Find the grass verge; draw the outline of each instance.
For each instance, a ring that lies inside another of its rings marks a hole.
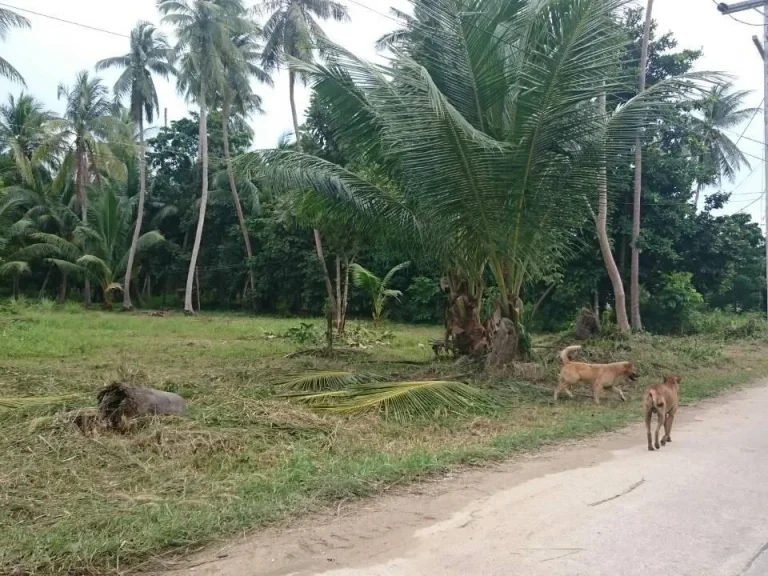
[[[705,398],[768,373],[768,356],[763,342],[641,336],[628,340],[595,342],[585,347],[585,356],[600,362],[624,357],[636,361],[644,378],[624,390],[632,400],[624,405],[607,396],[602,407],[594,408],[587,397],[552,405],[549,398],[557,369],[555,353],[563,342],[538,338],[539,363],[475,383],[503,401],[503,408],[467,416],[447,416],[404,424],[389,423],[374,415],[340,416],[319,414],[275,396],[271,381],[276,373],[299,370],[352,368],[377,371],[398,378],[449,377],[458,371],[452,363],[432,363],[427,339],[440,335],[436,327],[389,326],[386,336],[364,324],[351,330],[362,353],[342,360],[285,356],[300,344],[281,335],[301,332],[302,342],[312,330],[296,321],[230,316],[192,318],[52,311],[23,308],[0,313],[0,396],[34,396],[92,392],[119,375],[138,383],[181,393],[191,402],[185,417],[151,420],[132,434],[103,433],[84,436],[71,422],[69,411],[83,404],[75,403],[64,410],[38,406],[0,411],[0,487],[0,572],[19,574],[105,574],[136,567],[163,551],[184,549],[311,510],[335,500],[369,495],[394,482],[411,480],[458,466],[500,459],[512,453],[620,427],[639,417],[639,392],[666,371],[683,375],[683,402]]]

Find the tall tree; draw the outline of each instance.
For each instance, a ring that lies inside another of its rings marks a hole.
[[[5,40],[11,28],[30,28],[30,21],[26,18],[6,8],[0,8],[0,39]],[[22,76],[5,58],[0,57],[0,76],[12,81],[26,85]]]
[[[166,37],[151,24],[146,22],[139,22],[132,31],[130,37],[130,52],[124,55],[103,60],[96,64],[97,70],[119,68],[124,70],[114,85],[115,96],[120,100],[127,96],[130,102],[130,113],[132,120],[138,124],[139,146],[139,180],[140,186],[137,216],[126,268],[123,289],[123,310],[133,309],[130,292],[133,264],[142,227],[146,194],[146,165],[144,131],[144,120],[151,124],[154,120],[155,113],[159,112],[159,101],[152,75],[153,73],[167,79],[174,71],[169,61],[171,53]]]
[[[700,161],[708,172],[714,170],[718,183],[724,178],[731,180],[743,165],[750,167],[746,157],[726,133],[754,115],[758,111],[753,108],[743,108],[743,102],[750,93],[746,91],[732,91],[732,84],[720,84],[712,87],[701,103],[702,120],[698,128],[703,145]],[[698,206],[700,194],[703,187],[715,182],[702,177],[697,183],[694,201],[694,209]]]
[[[608,199],[607,167],[605,157],[601,155],[600,164],[598,168],[598,212],[596,218],[596,229],[599,245],[608,277],[609,277],[613,291],[617,324],[620,331],[625,333],[630,331],[630,326],[627,315],[626,306],[626,300],[623,281],[615,261],[608,235],[607,227]],[[604,93],[599,96],[598,102],[600,112],[605,118],[606,110],[606,97]],[[595,313],[600,314],[596,306]]]
[[[263,67],[267,71],[275,70],[285,65],[285,55],[310,63],[313,59],[313,49],[317,48],[319,40],[325,36],[316,19],[326,20],[331,18],[337,21],[343,21],[349,18],[348,11],[344,5],[333,0],[262,0],[260,6],[261,11],[270,15],[263,29],[266,42],[262,58]],[[335,313],[337,305],[332,283],[325,259],[320,231],[313,229],[316,251],[321,264],[329,302]],[[289,68],[289,95],[296,146],[301,153],[302,149],[295,99],[295,85],[297,74],[295,68]]]
[[[252,266],[253,253],[249,234],[245,221],[230,154],[229,125],[233,112],[243,119],[255,112],[262,112],[260,96],[254,93],[250,81],[255,79],[268,85],[274,85],[271,76],[261,68],[261,45],[259,41],[259,32],[256,26],[245,21],[246,26],[254,29],[237,34],[233,39],[239,58],[225,63],[227,80],[221,94],[222,126],[222,134],[227,176],[248,260],[248,269],[250,289],[255,290],[255,275]]]
[[[640,310],[639,258],[640,249],[639,245],[640,235],[641,201],[642,195],[642,144],[639,134],[635,142],[635,163],[632,234],[630,284],[630,305],[631,325],[634,330],[642,330],[642,325]],[[642,93],[645,89],[646,81],[646,71],[648,56],[648,49],[652,20],[652,14],[653,0],[648,0],[646,9],[639,67],[638,93]]]
[[[184,309],[187,314],[194,314],[192,299],[193,286],[204,226],[209,187],[208,129],[207,124],[208,105],[214,101],[227,82],[226,63],[237,60],[238,54],[231,38],[241,30],[231,28],[241,22],[239,16],[245,11],[241,0],[158,0],[158,8],[163,15],[163,22],[174,26],[178,40],[173,53],[178,59],[177,70],[178,89],[189,99],[196,101],[200,109],[200,156],[202,165],[200,206],[196,231],[185,288]]]
[[[48,125],[54,116],[46,110],[40,101],[28,94],[21,92],[19,96],[9,95],[7,103],[0,106],[0,151],[12,156],[21,181],[29,183],[33,180],[33,170],[42,168],[43,161],[48,159],[48,154],[52,151],[47,147],[49,134]]]
[[[389,228],[391,236],[427,253],[444,268],[451,299],[445,318],[460,352],[479,354],[490,347],[499,364],[523,355],[529,343],[523,324],[523,284],[544,278],[563,262],[574,239],[571,230],[582,225],[587,212],[583,196],[595,194],[600,163],[596,150],[604,150],[608,170],[615,169],[655,111],[664,110],[696,77],[666,80],[630,100],[606,119],[595,103],[602,92],[612,95],[622,89],[628,77],[619,69],[627,39],[616,18],[622,0],[579,0],[543,4],[534,0],[511,3],[505,0],[416,0],[414,10],[415,43],[397,51],[387,65],[370,65],[338,46],[326,48],[326,65],[291,62],[296,72],[309,74],[317,92],[331,106],[330,123],[344,150],[358,160],[375,157],[394,189],[372,178],[299,151],[272,151],[265,156],[252,156],[274,189],[306,190],[323,198],[335,212],[347,212],[354,223]],[[498,289],[492,321],[485,325],[479,317],[488,275]],[[509,51],[510,41],[519,49]],[[570,210],[559,209],[566,201]]]
[[[75,190],[76,204],[80,208],[82,223],[87,223],[88,203],[86,188],[89,171],[100,186],[101,180],[100,170],[102,165],[110,164],[114,158],[110,150],[101,143],[110,134],[112,103],[109,98],[107,89],[98,77],[91,77],[87,71],[81,71],[77,76],[74,84],[71,88],[61,83],[58,88],[58,97],[65,100],[66,105],[61,130],[58,135],[59,142],[70,142],[69,158],[68,165],[74,165],[75,177]],[[87,305],[91,304],[90,283],[86,276],[84,294],[84,300]]]

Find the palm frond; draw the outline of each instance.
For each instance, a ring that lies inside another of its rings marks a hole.
[[[355,286],[364,290],[375,296],[382,285],[382,281],[373,273],[358,263],[353,263],[350,267],[351,275]]]
[[[31,273],[31,270],[28,262],[20,261],[10,261],[0,265],[0,276],[18,276]]]
[[[313,392],[329,390],[337,390],[373,382],[381,381],[383,378],[377,374],[369,373],[360,374],[348,371],[317,371],[288,376],[282,376],[275,382],[284,391],[283,396],[292,396],[297,392]]]
[[[460,381],[405,381],[363,384],[344,390],[309,393],[292,396],[295,399],[313,404],[314,409],[338,413],[350,413],[370,411],[380,412],[385,419],[404,421],[420,418],[430,418],[443,414],[462,414],[488,407],[492,404],[487,395],[478,389]]]

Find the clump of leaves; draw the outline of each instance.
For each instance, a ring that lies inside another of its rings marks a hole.
[[[765,334],[765,323],[751,317],[747,322],[739,325],[733,323],[723,329],[723,338],[727,341],[732,340],[749,339],[753,339]]]
[[[285,338],[297,344],[302,346],[319,344],[322,339],[322,336],[314,324],[306,322],[302,322],[297,326],[289,328],[284,335]]]
[[[394,334],[390,331],[371,330],[360,324],[356,324],[347,327],[344,333],[340,338],[344,345],[353,348],[360,348],[365,349],[374,346],[388,346],[394,339]]]

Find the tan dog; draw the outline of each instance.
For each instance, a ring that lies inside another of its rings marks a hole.
[[[681,379],[677,376],[665,376],[662,384],[651,386],[644,395],[643,404],[645,422],[647,433],[648,450],[660,449],[660,447],[671,441],[671,431],[679,401],[679,386]],[[652,443],[650,427],[653,412],[658,414],[658,422],[655,434],[655,443]],[[659,442],[659,434],[662,424],[666,433]]]
[[[557,401],[560,392],[565,391],[569,397],[574,397],[570,389],[580,381],[591,384],[595,404],[599,406],[601,390],[612,389],[618,393],[623,402],[627,400],[616,384],[620,378],[624,377],[634,381],[638,377],[633,364],[629,362],[621,362],[609,364],[593,364],[571,361],[569,356],[571,352],[581,349],[581,346],[570,346],[561,351],[560,356],[563,365],[561,370],[559,383],[554,393],[554,400]]]

